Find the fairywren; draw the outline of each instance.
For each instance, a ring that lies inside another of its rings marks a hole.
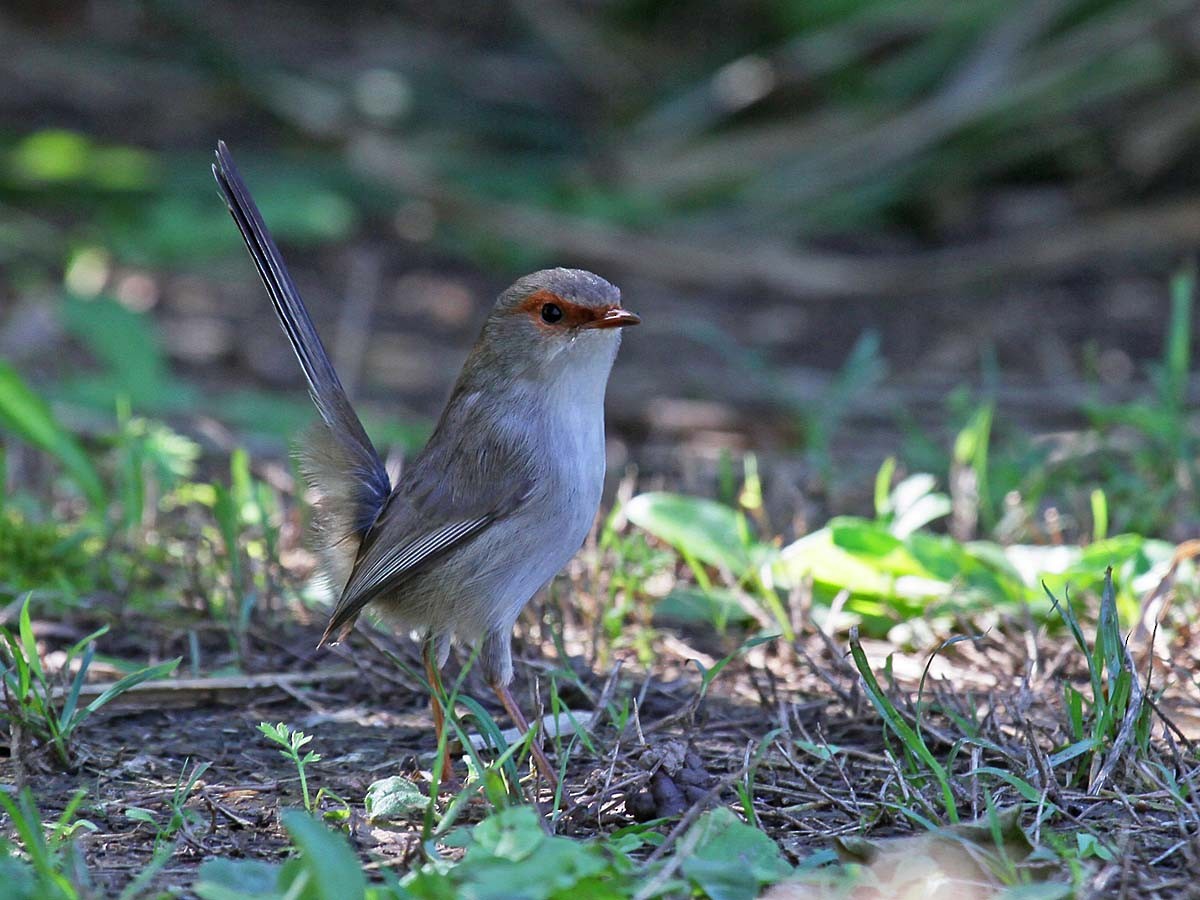
[[[303,471],[319,498],[314,514],[323,572],[339,596],[320,644],[342,641],[367,605],[398,627],[424,633],[423,659],[432,685],[455,640],[476,646],[481,671],[520,730],[529,728],[511,693],[511,633],[522,607],[564,566],[583,543],[598,511],[605,471],[604,395],[624,326],[639,324],[639,317],[622,308],[619,289],[588,271],[558,268],[526,275],[499,295],[428,442],[394,485],[346,394],[276,246],[223,141],[218,143],[213,172],[300,364],[322,421],[302,450]],[[534,758],[547,781],[556,784],[555,772],[535,743]],[[434,695],[434,723],[440,737],[444,716]]]

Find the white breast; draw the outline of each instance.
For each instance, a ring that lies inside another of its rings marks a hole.
[[[605,472],[604,391],[615,352],[615,341],[610,352],[581,353],[567,359],[548,385],[522,387],[523,396],[508,426],[518,432],[540,461],[542,475],[523,509],[492,526],[479,540],[488,546],[484,557],[494,562],[472,579],[476,600],[470,624],[460,621],[458,633],[469,640],[495,629],[510,629],[527,601],[568,563],[584,542],[598,512]]]

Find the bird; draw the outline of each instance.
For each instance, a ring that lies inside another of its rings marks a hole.
[[[212,171],[301,368],[320,418],[299,449],[302,472],[316,496],[313,518],[320,568],[337,598],[318,648],[345,640],[366,607],[395,629],[420,635],[424,668],[431,687],[455,643],[471,646],[484,678],[523,735],[530,726],[512,695],[512,633],[521,610],[576,554],[592,527],[600,505],[606,467],[604,405],[607,386],[624,330],[641,319],[622,305],[620,290],[600,276],[579,269],[555,268],[527,274],[498,295],[427,443],[393,482],[346,393],[298,291],[225,142],[218,142]],[[531,756],[542,777],[557,791],[557,773],[536,741],[530,741]],[[446,718],[435,689],[431,696],[433,724],[440,748]]]

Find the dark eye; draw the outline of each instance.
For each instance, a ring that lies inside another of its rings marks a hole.
[[[557,305],[553,303],[546,303],[541,308],[541,317],[543,321],[549,324],[555,324],[562,320],[564,315],[563,310]]]

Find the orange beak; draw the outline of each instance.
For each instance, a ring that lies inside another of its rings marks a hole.
[[[584,325],[584,327],[595,328],[615,328],[636,325],[641,322],[640,317],[634,313],[615,306]]]

